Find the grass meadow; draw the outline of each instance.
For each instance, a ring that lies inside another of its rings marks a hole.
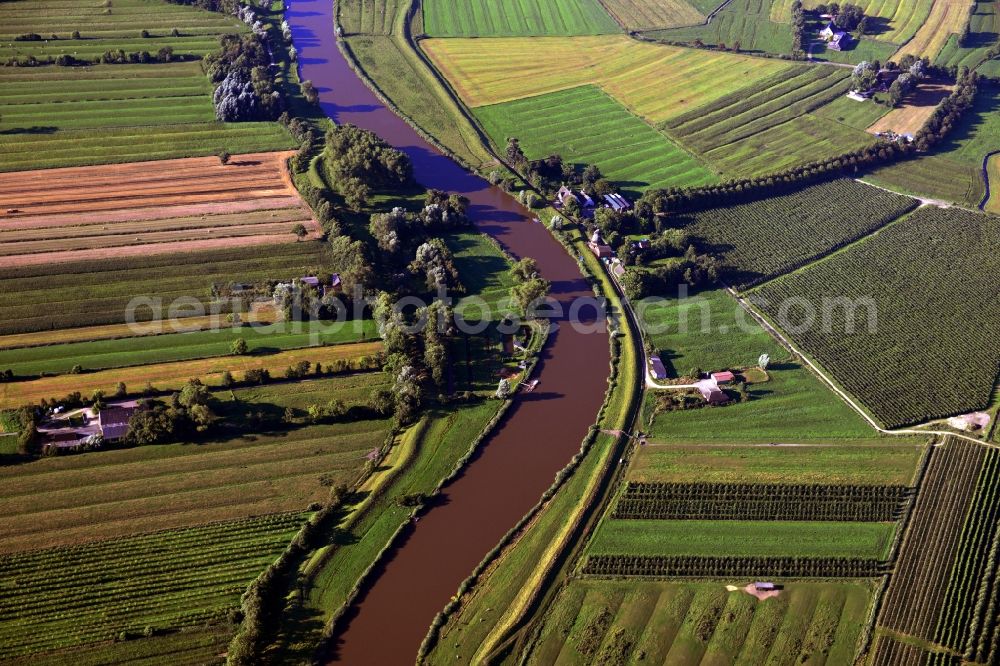
[[[152,632],[163,632],[215,623],[222,625],[218,631],[226,633],[229,612],[238,606],[243,589],[283,550],[304,519],[303,514],[291,513],[142,535],[68,548],[55,548],[0,556],[0,584],[4,589],[4,603],[0,615],[0,658],[6,659],[114,640],[123,633],[136,639],[145,634],[148,626]]]
[[[885,559],[896,527],[890,523],[812,522],[778,521],[640,520],[621,520],[605,519],[586,548],[588,555],[672,556],[677,555],[759,557],[791,556],[796,557],[849,557]]]
[[[527,664],[653,663],[770,664],[785,666],[802,663],[835,665],[853,663],[859,635],[863,629],[873,589],[869,582],[788,582],[778,597],[760,601],[741,591],[728,592],[721,582],[618,581],[585,579],[574,580],[562,589],[531,648]]]
[[[505,146],[507,137],[517,137],[528,159],[539,159],[556,152],[580,169],[587,164],[596,164],[605,176],[627,191],[636,194],[653,187],[679,187],[703,185],[718,180],[713,173],[691,156],[595,86],[582,87],[475,109],[476,114],[497,146]]]
[[[671,483],[767,483],[853,485],[912,485],[924,445],[917,441],[902,441],[894,439],[889,442],[856,442],[833,444],[822,443],[792,446],[715,445],[695,444],[649,445],[638,448],[628,470],[628,481]]]
[[[10,268],[0,267],[0,334],[14,334],[84,326],[124,323],[129,302],[135,297],[148,297],[159,311],[147,306],[135,309],[136,321],[167,318],[173,300],[182,296],[203,303],[206,315],[215,299],[212,295],[212,286],[284,280],[318,273],[324,266],[325,250],[323,243],[316,241],[279,245],[249,250],[245,248],[192,252],[183,254],[127,258]],[[178,317],[195,314],[185,307],[178,310]]]
[[[703,0],[699,3],[688,2],[684,0],[605,0],[604,4],[608,11],[623,25],[630,30],[646,30],[690,25],[703,22],[706,18],[705,13],[697,5],[711,4],[713,9],[716,2],[707,3]]]
[[[890,111],[888,107],[870,101],[858,102],[845,96],[837,98],[825,105],[813,111],[813,115],[835,121],[858,130],[865,130]]]
[[[770,316],[785,319],[783,326],[799,329],[790,336],[888,427],[900,426],[984,408],[990,404],[1000,362],[1000,347],[996,343],[1000,305],[996,271],[988,270],[1000,252],[1000,218],[961,210],[925,206],[904,220],[891,225],[866,240],[803,269],[766,284],[753,292],[753,297]],[[823,310],[823,320],[802,328],[806,312],[798,306],[780,311],[781,305],[794,296],[818,307],[826,298],[848,299],[863,304],[852,316],[843,307]]]
[[[869,38],[901,45],[912,37],[926,21],[935,0],[860,0],[854,4],[860,5],[866,15],[877,20],[869,22],[873,24]],[[771,19],[778,22],[790,23],[793,0],[775,0],[772,6]],[[813,9],[820,4],[822,0],[806,0],[802,3],[806,9]]]
[[[590,84],[597,85],[637,115],[651,122],[658,123],[708,103],[791,66],[778,60],[762,60],[730,53],[708,52],[635,41],[623,36],[608,36],[519,39],[435,39],[422,42],[422,46],[465,102],[472,107],[499,103]]]
[[[959,46],[957,35],[952,35],[938,54],[935,63],[945,65],[963,65],[974,68],[983,62],[990,47],[994,45],[1000,35],[1000,16],[997,11],[997,0],[990,0],[976,2],[974,13],[970,16],[970,34],[965,46]]]
[[[984,208],[988,212],[998,215],[1000,215],[1000,155],[995,155],[989,159],[988,166],[988,174],[990,189],[990,196]]]
[[[742,51],[766,53],[790,53],[792,46],[792,34],[788,25],[771,21],[772,2],[776,0],[734,0],[715,16],[709,24],[649,32],[648,37],[669,41],[691,43],[700,39],[704,44],[715,46],[739,47]]]
[[[427,34],[434,37],[527,36],[550,35],[586,35],[616,33],[620,31],[620,27],[597,0],[427,0],[423,5],[424,27]]]
[[[935,0],[931,5],[929,13],[909,40],[899,50],[896,54],[897,58],[908,54],[920,57],[927,57],[934,60],[952,37],[960,34],[969,17],[968,10],[970,3],[953,0]]]

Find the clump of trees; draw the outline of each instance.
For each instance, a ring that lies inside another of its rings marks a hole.
[[[412,165],[408,157],[371,132],[349,124],[335,126],[327,133],[324,162],[330,182],[352,207],[359,207],[365,203],[373,191],[409,187],[412,183]]]
[[[793,53],[801,53],[805,50],[806,32],[806,18],[804,9],[801,0],[795,0],[792,6],[791,13],[791,19],[793,34],[793,42],[792,49]]]
[[[209,389],[198,379],[190,379],[179,392],[172,394],[168,402],[147,401],[132,416],[129,423],[129,430],[124,439],[125,443],[131,445],[148,445],[181,440],[207,431],[217,421],[217,417],[211,407],[213,397]]]
[[[206,57],[205,64],[207,75],[216,87],[213,97],[217,119],[229,122],[276,120],[284,110],[284,102],[276,87],[270,68],[270,59],[266,46],[257,34],[251,33],[242,36],[229,34],[220,37],[220,51]]]

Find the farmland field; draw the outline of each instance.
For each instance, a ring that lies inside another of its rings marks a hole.
[[[1000,218],[952,209],[930,207],[922,209],[845,251],[764,285],[752,294],[762,308],[784,328],[799,329],[791,336],[884,424],[898,427],[988,406],[1000,366],[1000,346],[996,343],[1000,305],[995,266],[1000,247]],[[811,312],[812,325],[802,327]],[[854,308],[844,307],[847,302],[858,305]]]
[[[953,85],[942,81],[925,81],[903,99],[901,106],[890,111],[868,128],[870,132],[878,132],[893,131],[899,134],[914,134],[921,129],[940,103],[951,94]]]
[[[912,485],[923,447],[917,444],[906,444],[893,440],[893,444],[858,442],[785,447],[693,444],[685,445],[648,445],[637,450],[629,467],[627,479],[631,481],[673,483],[792,483],[878,485],[889,484]]]
[[[712,53],[635,41],[623,36],[591,36],[587,37],[520,39],[436,39],[422,42],[422,46],[468,105],[476,107],[544,94],[588,84],[597,85],[636,114],[651,122],[660,122],[717,99],[744,86],[788,68],[789,64],[773,60],[761,60],[728,53]]]
[[[810,263],[868,235],[916,208],[919,203],[914,199],[886,192],[852,180],[840,179],[760,201],[700,212],[687,219],[687,231],[715,249],[731,272],[729,279],[742,289],[767,281]],[[830,216],[831,205],[841,212],[833,221]]]
[[[505,146],[507,137],[518,137],[527,159],[540,159],[556,152],[579,169],[588,164],[596,164],[605,176],[633,195],[651,187],[678,187],[704,185],[716,181],[714,174],[692,157],[596,87],[588,85],[520,100],[476,108],[476,114],[497,146]]]
[[[951,35],[935,60],[936,64],[949,65],[963,65],[974,68],[986,58],[986,53],[996,42],[1000,34],[1000,21],[998,17],[996,0],[976,1],[975,10],[970,19],[970,33],[966,45],[960,47],[957,35]]]
[[[111,163],[213,154],[224,150],[234,154],[293,148],[296,142],[281,125],[265,122],[224,124],[216,121],[211,99],[212,86],[197,61],[124,65],[0,67],[0,84],[6,92],[0,103],[0,171]],[[0,58],[35,56],[43,59],[65,53],[92,60],[109,50],[148,51],[155,55],[160,48],[173,47],[176,55],[198,57],[218,49],[218,35],[246,30],[235,17],[156,0],[118,0],[112,8],[82,0],[18,0],[0,5]],[[12,41],[18,34],[41,33],[42,41]],[[79,30],[81,39],[71,39],[72,31]],[[148,30],[150,37],[140,37],[141,30]],[[55,32],[60,39],[45,39]],[[181,36],[171,34],[175,28]]]
[[[988,172],[990,197],[986,203],[985,210],[996,215],[1000,215],[1000,154],[991,157],[988,162]]]
[[[856,129],[865,130],[890,110],[883,105],[874,103],[870,101],[858,102],[849,98],[845,95],[838,98],[814,111],[812,115],[833,120]]]
[[[100,324],[122,323],[126,321],[128,303],[138,295],[160,302],[159,312],[143,306],[136,310],[136,321],[160,320],[172,316],[168,311],[174,298],[183,297],[203,304],[203,312],[192,312],[188,305],[176,310],[176,317],[210,314],[210,304],[219,302],[212,295],[213,285],[287,280],[302,276],[318,274],[324,267],[325,247],[319,241],[270,246],[266,252],[241,248],[149,257],[120,258],[101,262],[87,261],[61,264],[0,268],[0,332],[8,334]],[[216,311],[228,312],[221,304]]]
[[[771,21],[772,3],[777,0],[734,0],[715,16],[710,24],[647,32],[647,36],[668,41],[693,43],[697,39],[708,45],[735,48],[745,51],[777,54],[790,53],[792,48],[792,32],[787,24]]]
[[[219,387],[222,373],[228,370],[239,380],[248,369],[259,368],[266,369],[273,376],[281,376],[288,367],[301,361],[320,363],[328,369],[332,363],[345,362],[352,368],[363,367],[382,349],[380,342],[363,342],[351,344],[312,347],[264,355],[244,356],[220,356],[212,358],[162,363],[97,371],[78,375],[68,374],[24,381],[0,384],[0,407],[15,407],[29,403],[38,403],[41,399],[62,398],[76,390],[87,396],[98,390],[112,396],[119,381],[134,390],[140,390],[148,384],[158,391],[177,390],[190,378],[197,377],[207,384]]]
[[[359,473],[367,453],[383,444],[390,425],[383,419],[340,424],[304,425],[283,431],[248,423],[245,430],[222,433],[219,440],[198,444],[183,443],[147,446],[43,459],[19,466],[0,468],[5,491],[0,528],[0,553],[56,546],[64,546],[158,530],[279,512],[303,510],[312,501],[323,500],[329,492],[319,478],[325,474],[335,482],[352,482]],[[270,385],[216,394],[219,414],[242,419],[244,409],[281,413],[286,406],[303,412],[310,403],[324,404],[337,398],[349,405],[366,404],[371,391],[384,382],[380,373]]]
[[[695,24],[703,22],[706,17],[697,7],[684,0],[605,0],[604,4],[608,11],[623,25],[630,30],[644,30],[675,27]]]
[[[291,153],[267,153],[242,156],[223,166],[217,158],[194,158],[103,167],[82,167],[23,172],[8,175],[0,189],[0,228],[0,254],[10,267],[128,256],[146,256],[221,247],[235,247],[298,242],[291,230],[299,223],[307,228],[308,238],[317,239],[322,231],[292,185],[285,163]]]
[[[11,370],[15,376],[26,377],[66,373],[78,365],[89,371],[230,355],[231,344],[238,339],[246,340],[249,354],[267,355],[275,352],[320,345],[329,345],[377,338],[377,326],[373,320],[357,320],[339,325],[329,322],[281,322],[265,326],[226,327],[203,331],[120,338],[109,340],[47,345],[0,351],[0,369]]]
[[[550,35],[588,35],[620,32],[620,28],[597,0],[427,0],[423,3],[424,25],[426,33],[434,37],[525,36]]]
[[[882,19],[874,22],[872,33],[867,37],[896,44],[902,44],[911,38],[928,18],[934,0],[860,0],[854,4],[860,5],[867,16]],[[771,14],[771,20],[790,23],[793,0],[775,0]],[[820,4],[822,0],[806,0],[802,3],[806,9],[813,9]]]
[[[897,58],[908,54],[920,57],[925,56],[934,60],[952,36],[961,33],[964,25],[968,19],[968,9],[972,3],[968,0],[934,0],[928,16],[910,40],[902,46],[896,55]]]
[[[622,581],[582,579],[574,580],[561,591],[532,645],[527,664],[550,664],[629,663],[726,664],[730,663],[790,665],[801,663],[834,665],[852,663],[873,590],[867,582],[789,582],[779,596],[761,601],[741,591],[727,592],[722,582],[697,582]]]
[[[782,556],[885,559],[894,531],[894,524],[887,523],[696,520],[612,520],[605,519],[588,546],[588,555],[674,556],[678,555],[760,557]]]
[[[0,616],[0,658],[4,659],[112,640],[124,632],[138,639],[150,627],[160,632],[215,623],[220,634],[227,631],[228,611],[238,606],[243,589],[283,550],[305,517],[299,513],[269,516],[106,541],[70,548],[58,548],[0,556],[0,585],[5,590]]]

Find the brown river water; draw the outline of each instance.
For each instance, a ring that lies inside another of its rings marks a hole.
[[[447,603],[478,563],[537,501],[576,452],[600,408],[609,372],[608,340],[601,321],[597,333],[575,330],[567,317],[559,320],[535,371],[540,384],[533,393],[518,397],[514,406],[461,476],[446,487],[442,498],[411,527],[376,573],[339,629],[328,658],[332,662],[379,665],[412,664],[433,618]],[[552,282],[552,296],[565,305],[578,296],[593,296],[576,263],[546,229],[511,197],[442,154],[387,108],[355,74],[336,45],[332,0],[292,0],[286,15],[299,56],[300,74],[317,86],[324,112],[337,123],[350,123],[372,131],[410,156],[417,181],[426,187],[459,193],[471,199],[470,214],[479,230],[495,238],[514,256],[535,258],[542,276]],[[595,320],[593,309],[586,308],[580,318]]]

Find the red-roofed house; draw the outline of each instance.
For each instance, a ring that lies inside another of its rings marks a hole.
[[[729,371],[722,371],[720,372],[712,373],[711,378],[715,380],[718,384],[730,383],[735,380],[735,376],[733,372]]]

